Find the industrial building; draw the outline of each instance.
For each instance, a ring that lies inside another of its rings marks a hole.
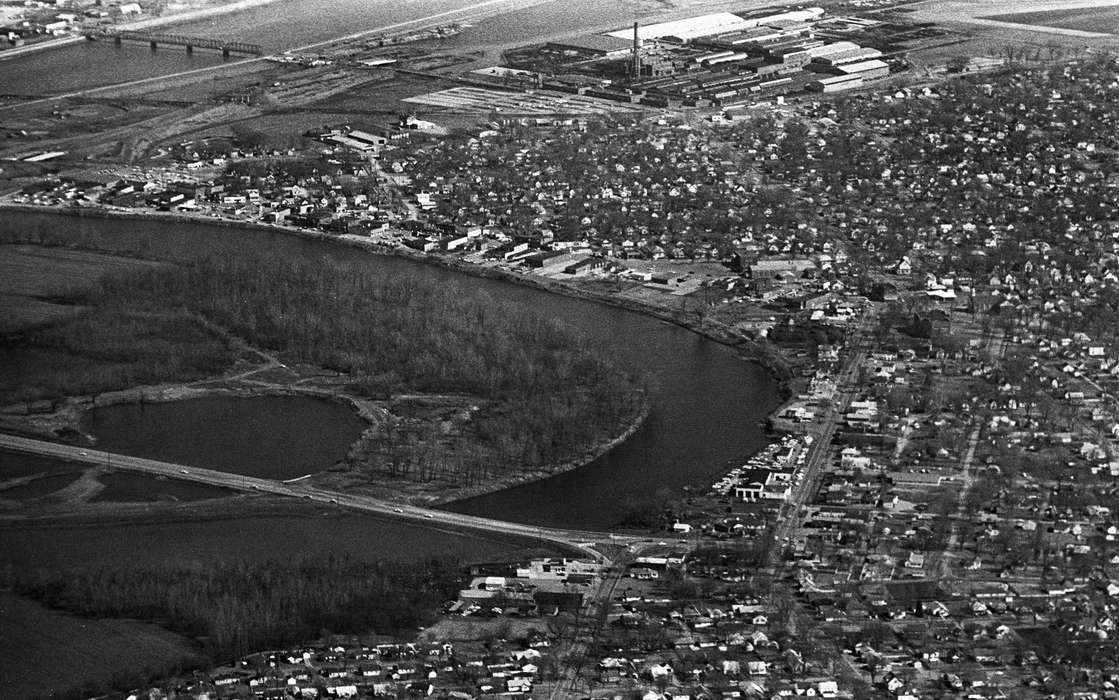
[[[854,75],[842,75],[830,76],[811,81],[808,85],[808,89],[819,92],[826,93],[836,92],[856,88],[862,86],[863,78],[855,73]]]
[[[822,55],[818,55],[812,59],[814,63],[819,63],[826,66],[833,66],[842,64],[879,58],[882,56],[881,50],[853,45],[853,48]],[[842,43],[851,43],[849,42],[839,42]]]
[[[685,42],[695,39],[747,29],[755,24],[735,14],[724,12],[648,25],[639,28],[638,38],[642,40],[672,38]],[[608,36],[628,40],[631,36],[630,29],[609,32]]]
[[[857,75],[865,80],[867,80],[884,77],[889,74],[889,65],[880,60],[874,59],[853,63],[845,63],[835,66],[832,70],[840,75]]]
[[[549,51],[580,58],[614,58],[623,56],[632,51],[632,42],[625,36],[594,34],[587,34],[547,43],[545,49]]]
[[[808,9],[751,17],[744,17],[728,12],[715,13],[689,18],[648,25],[641,28],[639,34],[640,40],[667,38],[672,38],[685,42],[712,36],[741,32],[763,25],[772,28],[783,29],[817,20],[823,16],[825,12],[822,8],[806,8]],[[629,38],[629,30],[618,30],[608,35],[624,39]]]
[[[603,35],[584,35],[547,43],[539,53],[546,60],[534,66],[527,60],[523,66],[542,72],[540,87],[598,98],[656,107],[735,106],[757,99],[811,89],[827,92],[849,88],[888,74],[891,68],[881,59],[881,52],[849,41],[817,37],[814,29],[826,13],[820,7],[751,16],[723,12],[612,31]],[[557,57],[562,67],[556,70]]]

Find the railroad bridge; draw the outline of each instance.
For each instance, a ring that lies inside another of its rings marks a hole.
[[[233,53],[260,56],[264,54],[262,45],[202,37],[129,30],[115,31],[111,29],[100,29],[87,32],[86,37],[90,40],[112,40],[118,47],[125,41],[148,42],[153,51],[161,44],[168,45],[185,46],[187,54],[192,54],[195,48],[204,49],[220,50],[226,59]]]

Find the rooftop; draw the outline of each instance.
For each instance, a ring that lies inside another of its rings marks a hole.
[[[757,21],[750,21],[731,13],[723,12],[638,27],[638,35],[640,39],[651,39],[671,36],[686,40],[739,31],[756,25]],[[610,32],[607,36],[631,40],[633,32],[632,28]]]
[[[571,49],[603,55],[628,51],[632,46],[632,29],[627,32],[617,32],[611,35],[591,34],[581,35],[560,40],[548,42],[550,46],[565,49]]]

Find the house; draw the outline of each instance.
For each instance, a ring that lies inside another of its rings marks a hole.
[[[736,498],[743,501],[753,501],[761,499],[784,500],[788,495],[791,489],[790,480],[790,474],[782,470],[775,470],[754,468],[743,471],[739,478],[739,482],[734,489]]]

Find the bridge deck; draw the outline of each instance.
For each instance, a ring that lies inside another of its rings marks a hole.
[[[219,50],[226,54],[231,53],[249,54],[258,56],[263,55],[264,51],[261,45],[257,44],[203,37],[129,30],[116,31],[109,29],[100,29],[89,32],[86,36],[91,39],[112,39],[118,42],[125,40],[147,42],[154,46],[160,44],[184,46],[189,50],[196,48]]]
[[[604,563],[609,563],[609,557],[593,548],[594,544],[612,544],[625,545],[641,542],[642,538],[609,533],[549,528],[449,512],[317,488],[304,482],[283,482],[143,458],[4,434],[0,434],[0,448],[25,453],[36,454],[85,463],[222,486],[237,490],[270,493],[276,495],[310,499],[388,517],[415,520],[437,526],[449,526],[456,529],[465,528],[546,541],[579,551]]]

